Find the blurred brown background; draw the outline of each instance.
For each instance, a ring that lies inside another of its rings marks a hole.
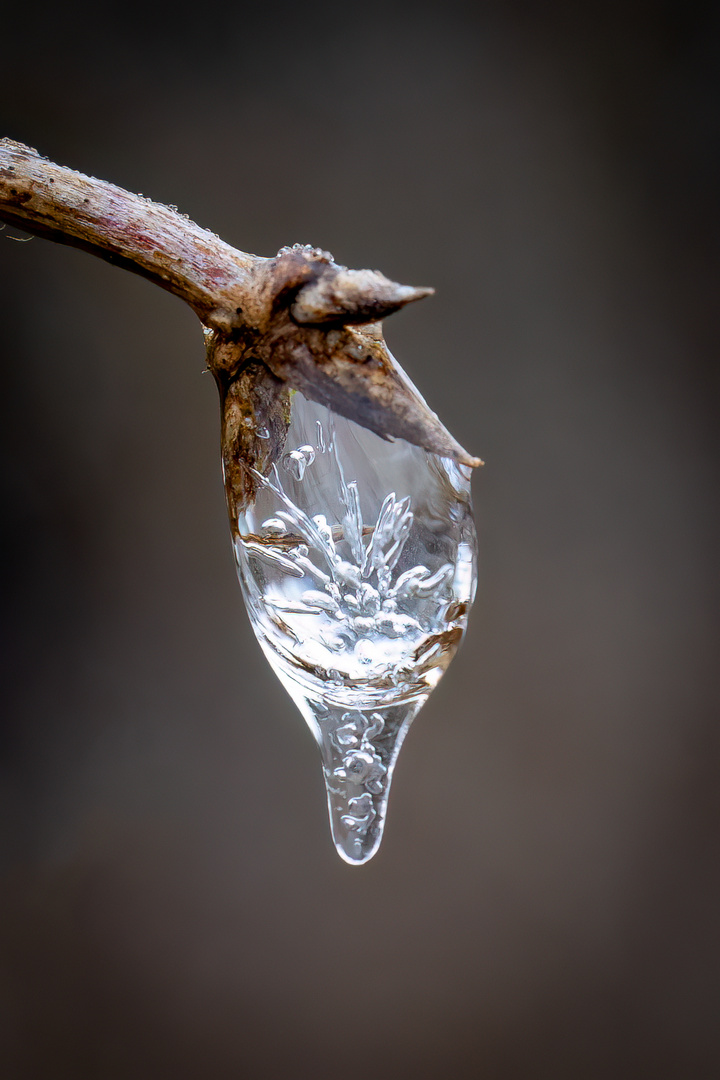
[[[2,130],[56,160],[175,205],[241,248],[267,255],[296,240],[321,245],[351,267],[377,267],[401,282],[436,285],[437,297],[388,321],[389,344],[453,433],[488,463],[474,484],[481,548],[481,585],[465,646],[416,723],[399,760],[384,845],[366,869],[346,867],[331,848],[318,754],[296,710],[264,663],[240,604],[221,493],[216,388],[203,371],[201,329],[183,304],[138,278],[50,242],[0,240],[3,369],[2,462],[2,1075],[9,1080],[306,1077],[531,1080],[709,1078],[720,1074],[717,652],[714,448],[718,335],[718,6],[654,2],[448,3],[444,4],[250,7],[203,4],[192,17],[117,4],[91,10],[17,8],[4,15]]]

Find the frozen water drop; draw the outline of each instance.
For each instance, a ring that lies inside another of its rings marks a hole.
[[[286,445],[292,447],[259,481],[254,503],[241,515],[235,548],[239,575],[253,627],[266,655],[315,736],[322,758],[332,833],[339,854],[351,864],[362,864],[374,854],[381,840],[394,765],[410,724],[449,664],[462,638],[475,586],[475,535],[471,512],[469,475],[453,463],[400,440],[390,443],[294,393]]]

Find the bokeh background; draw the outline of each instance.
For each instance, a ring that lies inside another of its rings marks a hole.
[[[202,7],[191,13],[117,4],[88,9],[15,7],[3,15],[1,130],[57,160],[179,207],[238,247],[268,256],[293,241],[322,245],[351,267],[377,267],[401,282],[435,285],[437,296],[389,320],[388,343],[454,435],[488,462],[473,483],[481,548],[481,584],[465,645],[415,724],[399,761],[383,848],[363,870],[342,864],[330,844],[318,754],[294,707],[268,669],[248,625],[235,579],[220,480],[216,389],[204,371],[201,331],[189,309],[151,284],[66,247],[0,234],[2,393],[2,876],[0,904],[2,1075],[10,1080],[311,1077],[524,1080],[711,1078],[720,1074],[719,846],[715,466],[718,334],[719,7],[656,1],[380,4]]]

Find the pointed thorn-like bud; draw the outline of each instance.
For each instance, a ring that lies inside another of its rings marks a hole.
[[[482,465],[480,459],[473,457],[451,436],[389,351],[381,333],[379,323],[368,326],[327,330],[308,326],[303,336],[287,327],[269,341],[262,360],[278,379],[314,400],[386,438],[398,437],[471,467]]]
[[[433,294],[433,288],[418,288],[401,285],[390,280],[378,271],[366,270],[350,270],[332,265],[314,281],[305,285],[300,289],[290,310],[295,322],[305,325],[328,325],[361,324],[380,319],[398,310],[407,304]]]

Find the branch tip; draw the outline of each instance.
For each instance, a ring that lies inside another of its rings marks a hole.
[[[33,149],[10,139],[0,139],[0,220],[35,235],[80,248],[145,277],[187,302],[208,332],[208,364],[227,399],[235,382],[239,385],[250,365],[259,372],[255,382],[269,401],[275,395],[280,403],[292,387],[381,435],[396,436],[475,468],[481,464],[453,439],[389,353],[382,336],[381,320],[408,304],[432,295],[435,290],[398,284],[376,270],[353,270],[336,264],[330,252],[298,243],[267,259],[239,251],[174,209],[49,161]]]
[[[433,289],[407,286],[391,281],[379,271],[367,270],[352,270],[332,264],[323,268],[317,278],[300,289],[291,308],[291,315],[296,322],[302,325],[336,325],[361,324],[381,319],[410,303],[433,294]]]

